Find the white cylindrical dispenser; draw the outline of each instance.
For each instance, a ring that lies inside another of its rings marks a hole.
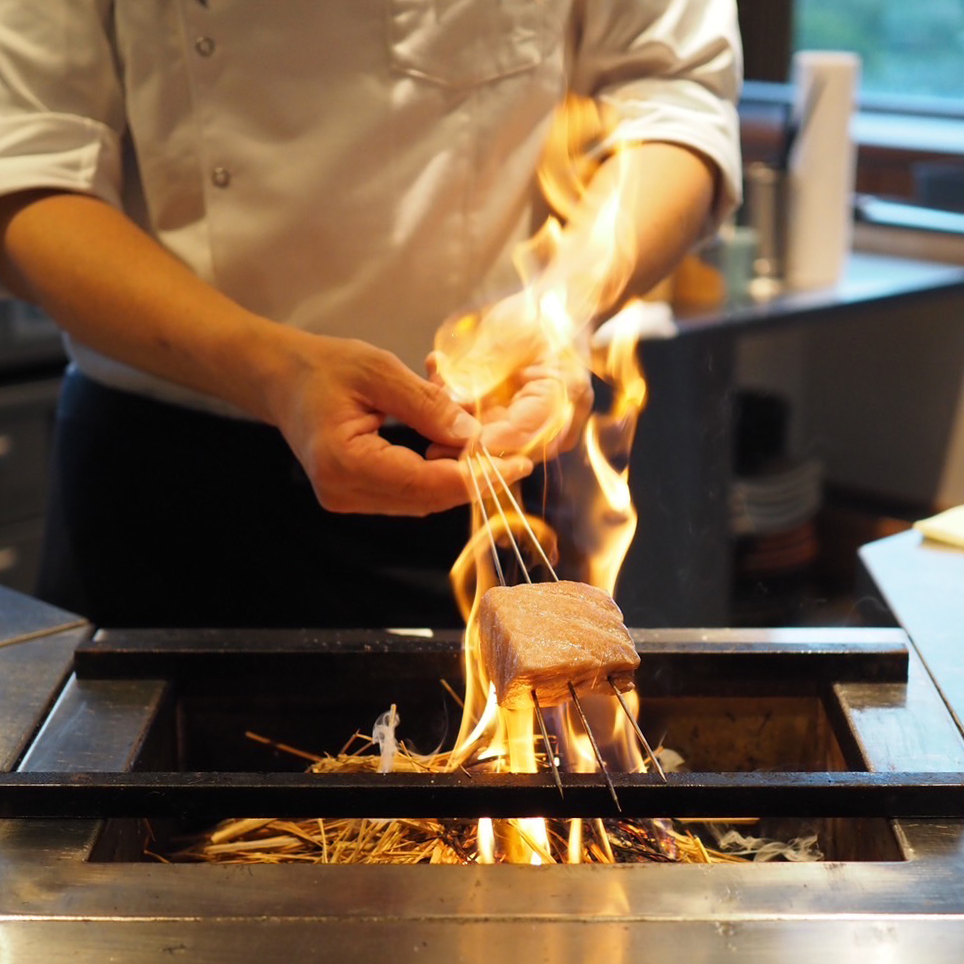
[[[791,288],[806,289],[833,285],[840,279],[851,247],[856,159],[856,149],[851,126],[861,67],[860,56],[849,52],[801,51],[794,56],[792,74],[796,94],[795,121],[799,128],[788,158],[786,244],[786,281]]]

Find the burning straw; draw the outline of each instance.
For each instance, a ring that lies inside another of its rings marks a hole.
[[[293,820],[264,817],[226,820],[168,857],[149,854],[161,860],[242,864],[438,864],[461,865],[491,862],[480,850],[479,821],[467,819],[422,819],[320,818]],[[822,859],[812,837],[783,844],[742,835],[731,829],[710,829],[720,844],[709,847],[686,825],[672,820],[619,819],[549,820],[542,841],[520,820],[496,820],[495,835],[518,835],[541,863],[718,863],[770,859]],[[382,741],[357,732],[336,755],[317,756],[249,732],[249,738],[312,761],[307,771],[320,774],[347,774],[382,771],[387,752],[391,755],[393,772],[445,772],[451,768],[451,754],[445,751],[421,757],[393,739],[398,717],[394,707],[378,721],[392,725],[388,740],[382,729]],[[469,765],[464,772],[491,766],[491,760]],[[505,854],[494,858],[498,863],[507,860]]]

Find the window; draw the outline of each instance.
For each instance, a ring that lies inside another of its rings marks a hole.
[[[841,49],[857,51],[863,59],[862,99],[869,104],[882,99],[894,101],[912,98],[964,112],[964,2],[960,0],[919,0],[911,4],[893,0],[795,0],[793,46],[797,49]]]
[[[793,92],[788,84],[792,52],[803,49],[855,50],[863,61],[859,111],[853,128],[859,146],[857,192],[964,213],[964,0],[768,0],[737,0],[746,56],[747,82],[741,107],[744,155],[749,160],[771,160],[777,148]]]

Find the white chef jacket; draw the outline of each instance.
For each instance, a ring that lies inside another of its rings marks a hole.
[[[505,294],[516,282],[509,253],[533,228],[533,178],[553,110],[569,89],[609,103],[620,117],[612,141],[662,140],[695,147],[716,162],[722,174],[717,219],[739,200],[740,166],[736,110],[741,61],[734,0],[0,0],[0,194],[31,188],[55,188],[95,195],[118,207],[204,279],[253,312],[307,330],[363,339],[394,352],[420,373],[438,325],[453,312]],[[106,385],[222,412],[226,406],[114,361],[71,338],[67,346],[79,369]]]

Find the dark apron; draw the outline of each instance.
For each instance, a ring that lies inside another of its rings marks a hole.
[[[469,527],[467,510],[459,509],[422,519],[328,513],[319,506],[306,476],[276,428],[197,412],[107,388],[72,370],[66,379],[58,414],[49,511],[38,596],[104,626],[461,627],[447,574],[465,543]],[[386,429],[391,440],[419,450],[426,443],[408,429]]]

